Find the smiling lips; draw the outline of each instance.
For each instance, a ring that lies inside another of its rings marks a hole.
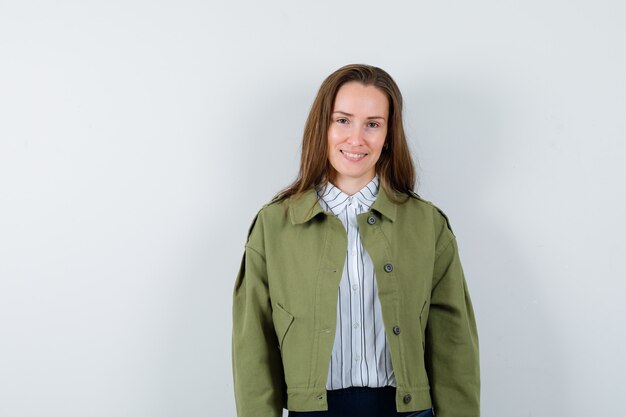
[[[344,156],[347,159],[351,161],[359,161],[364,158],[367,154],[368,153],[351,153],[344,150],[340,150],[340,151]]]

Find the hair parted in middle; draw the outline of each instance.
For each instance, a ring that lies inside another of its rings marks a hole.
[[[358,82],[366,86],[374,86],[386,95],[389,105],[388,128],[383,151],[376,165],[376,173],[379,177],[381,186],[391,200],[398,202],[406,201],[396,197],[395,192],[407,195],[412,191],[415,185],[415,170],[405,135],[402,116],[403,102],[401,93],[396,83],[388,73],[377,67],[361,64],[351,64],[340,68],[327,77],[323,82],[312,105],[304,129],[299,173],[297,179],[289,186],[277,194],[275,200],[283,200],[293,196],[300,196],[312,188],[325,187],[331,179],[332,167],[328,159],[328,133],[336,96],[341,86],[349,82]]]

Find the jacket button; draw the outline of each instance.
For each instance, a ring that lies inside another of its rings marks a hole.
[[[373,225],[376,223],[376,218],[373,216],[369,216],[367,220],[368,224]]]
[[[401,331],[400,327],[398,326],[394,326],[393,328],[393,332],[395,335],[399,335]]]
[[[406,404],[410,403],[412,399],[412,396],[410,394],[406,394],[403,398],[403,402]]]
[[[390,263],[388,263],[384,265],[384,270],[389,273],[393,271],[393,265]]]

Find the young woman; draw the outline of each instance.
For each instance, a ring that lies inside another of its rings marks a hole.
[[[282,408],[288,408],[290,416],[362,417],[421,416],[454,417],[479,417],[479,369],[477,332],[472,307],[457,250],[456,241],[447,219],[439,209],[413,192],[415,181],[414,168],[403,129],[401,93],[392,78],[382,69],[365,65],[348,65],[334,72],[323,83],[312,106],[304,131],[300,170],[296,181],[260,210],[250,228],[244,254],[234,290],[233,323],[233,371],[238,417],[282,416]]]

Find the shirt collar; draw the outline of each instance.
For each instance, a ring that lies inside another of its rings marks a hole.
[[[310,189],[301,196],[294,198],[290,198],[288,205],[289,216],[290,220],[293,225],[304,224],[320,214],[324,213],[324,210],[318,202],[318,196],[315,189]],[[371,210],[379,213],[393,222],[396,218],[397,204],[391,201],[384,188],[382,188],[382,192],[379,192],[374,203],[371,206]],[[401,197],[401,194],[396,193],[396,197]]]
[[[359,191],[352,196],[346,194],[333,184],[329,182],[325,189],[321,188],[317,190],[317,194],[320,198],[320,203],[325,210],[331,212],[335,215],[339,215],[348,205],[352,201],[356,200],[361,207],[360,212],[368,211],[376,199],[379,189],[379,181],[376,175],[372,180]]]
[[[290,198],[288,202],[289,219],[293,225],[302,224],[306,223],[320,214],[324,213],[324,210],[318,202],[318,197],[315,189],[311,189],[299,197]],[[393,222],[396,220],[396,212],[399,206],[391,200],[384,188],[379,193],[371,207],[372,211],[378,212]],[[402,197],[397,192],[395,197]]]

